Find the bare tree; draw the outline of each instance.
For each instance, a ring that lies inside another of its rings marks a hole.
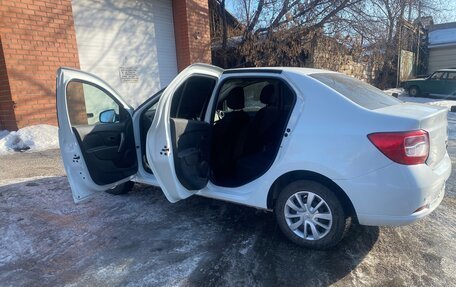
[[[398,23],[405,17],[413,19],[425,14],[434,13],[442,0],[234,0],[244,27],[242,37],[236,39],[230,46],[237,44],[238,60],[238,65],[267,66],[279,65],[298,66],[316,66],[314,56],[316,50],[326,49],[328,53],[349,54],[355,60],[368,59],[374,68],[376,84],[381,87],[392,86],[397,72],[399,29]],[[334,62],[322,67],[330,69],[338,69],[341,59],[334,58]]]
[[[364,0],[259,0],[255,1],[251,0],[237,0],[239,12],[243,17],[245,28],[242,39],[239,42],[239,50],[241,54],[250,65],[298,65],[302,64],[311,47],[316,35],[320,35],[325,33],[325,25],[331,23],[333,27],[342,11]]]
[[[347,26],[361,36],[364,40],[363,47],[369,55],[374,58],[378,67],[378,74],[374,83],[381,88],[393,87],[396,83],[396,75],[398,72],[399,60],[398,55],[402,46],[404,41],[410,41],[410,38],[403,39],[402,23],[406,22],[405,18],[416,19],[423,15],[432,15],[438,11],[438,7],[441,7],[440,0],[371,0],[364,1],[359,5],[353,6],[346,14],[344,19],[347,23]]]

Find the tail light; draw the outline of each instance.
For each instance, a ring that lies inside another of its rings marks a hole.
[[[427,132],[423,130],[416,130],[418,131],[400,132],[387,132],[373,133],[368,135],[369,140],[386,156],[394,162],[406,165],[422,164],[427,160],[429,153],[429,136]]]

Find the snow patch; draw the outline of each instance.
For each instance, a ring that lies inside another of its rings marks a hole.
[[[5,130],[0,130],[0,140],[5,137],[9,134],[9,131]]]
[[[397,94],[399,96],[406,94],[406,93],[403,88],[390,88],[392,89],[383,90],[383,92],[384,92],[391,96],[393,95],[393,93]]]
[[[41,124],[43,125],[37,125],[25,127],[16,131],[9,132],[7,131],[0,131],[0,155],[11,153],[15,151],[22,151],[26,150],[35,151],[39,151],[56,148],[59,148],[58,135],[58,128],[51,125]]]
[[[24,231],[19,225],[15,224],[11,224],[7,226],[2,226],[0,229],[0,234],[3,234],[0,238],[0,246],[9,248],[0,248],[0,267],[24,257],[25,254],[29,254],[34,252],[32,243],[30,239]]]
[[[404,96],[399,96],[399,99],[405,102],[423,103],[447,108],[450,112],[452,107],[452,106],[456,106],[456,100],[437,99],[425,98],[420,98]]]
[[[243,255],[245,255],[249,252],[248,251],[252,249],[256,241],[256,237],[254,236],[251,237],[241,243],[242,248],[238,251]]]

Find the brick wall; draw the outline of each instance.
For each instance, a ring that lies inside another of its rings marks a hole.
[[[3,52],[3,62],[0,56],[0,110],[1,114],[0,121],[0,128],[13,129],[40,123],[57,124],[55,100],[55,71],[60,66],[66,66],[79,68],[79,64],[71,4],[71,0],[16,0],[12,1],[0,1],[0,29],[1,45]],[[14,104],[14,118],[9,114]],[[3,103],[7,101],[6,110]],[[17,125],[10,124],[17,121]]]
[[[5,59],[2,46],[1,35],[0,36],[0,130],[6,129],[9,130],[16,130],[17,126],[13,106],[13,102],[11,96],[10,87],[7,73],[6,68]]]
[[[208,0],[173,0],[173,12],[175,36],[176,43],[177,61],[179,72],[189,65],[196,62],[211,63],[211,45],[210,32],[209,17]]]

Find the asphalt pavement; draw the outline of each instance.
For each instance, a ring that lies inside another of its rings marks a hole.
[[[23,153],[0,157],[0,286],[7,286],[329,286],[456,286],[456,174],[454,170],[447,184],[447,193],[440,207],[428,217],[412,225],[401,227],[368,227],[355,225],[350,229],[346,238],[334,249],[327,251],[308,250],[292,244],[283,236],[275,223],[273,214],[251,208],[195,196],[174,204],[169,203],[158,188],[137,184],[132,192],[123,196],[113,196],[103,192],[79,204],[74,204],[58,151],[54,150],[37,153]],[[456,161],[456,142],[450,141],[449,151],[454,165]]]

